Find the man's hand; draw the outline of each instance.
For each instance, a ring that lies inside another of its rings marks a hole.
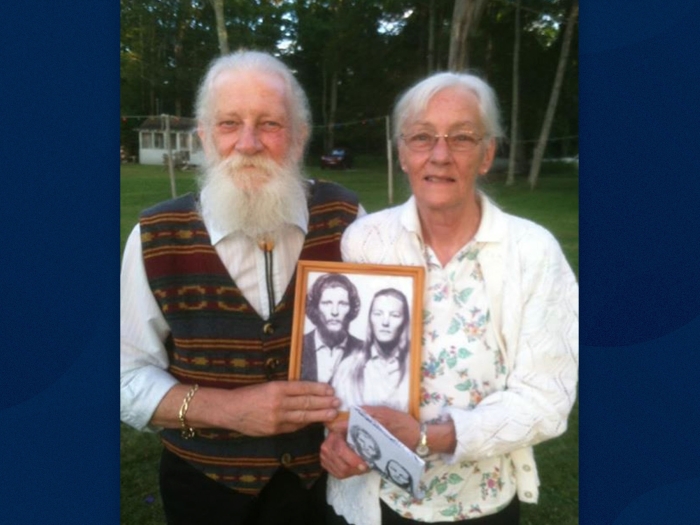
[[[266,436],[292,432],[316,422],[325,423],[332,421],[338,414],[337,408],[341,403],[334,395],[333,387],[324,383],[300,381],[277,381],[230,390],[230,400],[224,400],[221,415],[221,427],[229,428],[250,436]]]
[[[228,390],[224,389],[201,387],[191,401],[186,416],[187,425],[196,428],[221,428],[236,431],[248,436],[267,436],[292,432],[300,429],[312,423],[329,423],[337,417],[340,400],[335,397],[333,388],[325,383],[301,381],[276,381]],[[151,420],[151,425],[169,428],[179,428],[178,412],[190,385],[179,384],[172,388],[163,399],[157,408]]]

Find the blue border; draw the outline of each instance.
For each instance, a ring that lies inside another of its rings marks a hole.
[[[700,407],[693,394],[700,365],[698,346],[700,330],[700,280],[698,274],[700,176],[696,140],[700,111],[698,101],[700,65],[695,55],[700,47],[700,4],[675,0],[660,5],[648,1],[626,2],[582,2],[580,17],[580,254],[581,308],[580,426],[580,523],[585,524],[700,523],[700,507],[686,494],[700,487],[700,443],[697,437]]]
[[[4,8],[1,21],[0,86],[3,122],[1,194],[4,229],[0,286],[2,293],[2,331],[0,417],[0,460],[4,480],[0,485],[2,523],[119,523],[118,323],[119,223],[119,167],[117,152],[119,140],[119,2],[78,2],[17,3]]]
[[[693,395],[700,358],[698,350],[700,285],[696,270],[700,220],[697,201],[700,194],[696,140],[700,111],[697,101],[700,67],[695,56],[700,48],[700,6],[694,2],[670,0],[660,10],[656,2],[585,2],[580,13],[581,299],[581,524],[700,522],[694,496],[700,486],[700,456],[696,430],[700,409]],[[85,1],[70,3],[15,4],[3,12],[1,36],[3,142],[2,215],[6,224],[1,275],[3,328],[0,460],[5,481],[0,489],[3,519],[9,523],[119,523],[119,450],[117,352],[119,242],[118,129],[118,4]]]

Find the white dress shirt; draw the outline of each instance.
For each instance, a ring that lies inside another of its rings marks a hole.
[[[391,357],[383,357],[374,344],[371,349],[371,355],[364,368],[364,389],[362,395],[364,404],[371,405],[381,405],[390,406],[399,410],[404,408],[405,402],[409,397],[409,390],[410,374],[408,370],[408,362],[404,361],[404,372],[398,358],[398,347]]]
[[[314,335],[316,352],[317,366],[317,382],[330,382],[334,375],[340,361],[344,354],[347,343],[347,337],[338,345],[331,347],[326,344],[321,338],[318,330],[314,330]]]

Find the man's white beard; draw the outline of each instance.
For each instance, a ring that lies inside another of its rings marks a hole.
[[[291,161],[281,165],[268,158],[257,155],[251,156],[239,154],[211,163],[205,169],[199,181],[201,189],[207,191],[207,211],[216,225],[225,231],[239,229],[250,238],[257,240],[265,234],[272,235],[285,223],[294,224],[299,206],[306,206],[306,184],[299,167]]]

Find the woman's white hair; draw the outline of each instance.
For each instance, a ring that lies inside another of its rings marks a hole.
[[[214,124],[212,88],[218,76],[223,73],[234,73],[259,72],[277,75],[281,78],[285,86],[291,136],[296,146],[303,150],[309,137],[312,123],[309,102],[304,91],[289,68],[280,60],[267,53],[249,50],[240,50],[227,55],[219,57],[212,61],[199,87],[195,104],[195,111],[198,122],[207,135],[211,134]]]
[[[478,99],[480,115],[485,131],[486,137],[497,141],[505,136],[500,121],[500,111],[494,90],[481,78],[473,74],[465,73],[441,72],[432,75],[414,85],[402,94],[395,105],[393,113],[393,129],[394,139],[397,143],[407,121],[411,121],[427,108],[428,103],[437,94],[445,89],[457,87],[465,89],[474,93]]]

